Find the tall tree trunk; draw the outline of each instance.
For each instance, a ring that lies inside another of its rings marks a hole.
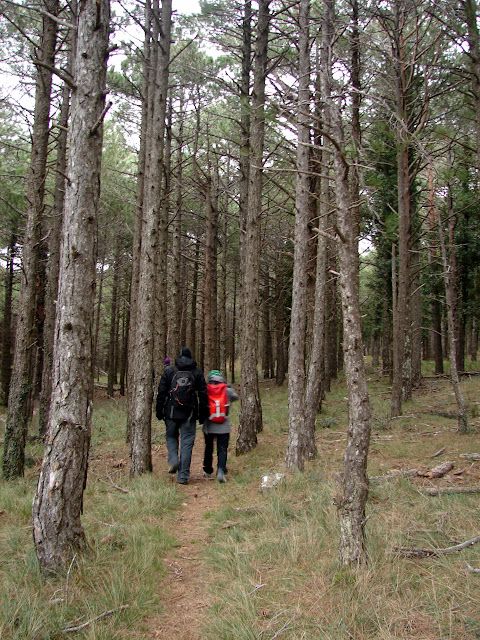
[[[392,357],[391,353],[392,343],[392,316],[391,305],[389,304],[388,293],[386,293],[382,304],[382,376],[388,376],[391,381],[392,377]]]
[[[337,289],[338,270],[337,261],[337,246],[329,239],[327,243],[328,278],[327,283],[327,330],[325,377],[325,389],[329,392],[331,380],[337,379],[338,373],[338,325],[339,321],[338,314]],[[334,228],[335,223],[332,213],[330,213],[328,223],[330,229]],[[328,198],[330,202],[331,196],[329,191]]]
[[[235,271],[234,276],[233,304],[232,317],[231,345],[231,365],[230,369],[231,373],[231,380],[233,384],[235,381],[235,370],[236,348],[236,338],[237,316],[237,286],[238,278],[237,271]]]
[[[467,418],[466,406],[461,389],[459,376],[458,373],[456,352],[457,330],[454,312],[456,305],[456,290],[454,280],[454,271],[452,263],[454,259],[455,253],[454,247],[449,241],[449,250],[447,251],[440,211],[437,209],[438,228],[444,276],[447,310],[448,338],[450,362],[450,372],[452,384],[458,408],[458,428],[460,434],[467,434],[470,430]],[[449,211],[449,218],[452,212]]]
[[[470,355],[472,362],[476,362],[477,358],[478,346],[478,319],[475,315],[472,319],[471,337],[470,348]]]
[[[118,235],[116,242],[115,254],[113,260],[113,278],[111,298],[110,329],[108,356],[108,364],[107,395],[113,398],[114,392],[114,384],[116,380],[117,372],[115,355],[116,351],[115,346],[116,346],[117,332],[118,300],[120,261],[121,241]]]
[[[275,255],[275,334],[276,356],[276,382],[277,386],[282,386],[284,382],[286,373],[285,358],[285,312],[284,308],[285,280],[283,262],[278,250]]]
[[[135,399],[134,395],[133,372],[132,364],[135,352],[136,336],[136,313],[138,305],[138,295],[140,260],[143,219],[143,208],[148,128],[148,124],[151,120],[149,107],[153,98],[148,86],[152,84],[151,76],[154,72],[152,54],[152,32],[158,36],[158,21],[153,22],[152,29],[152,17],[151,0],[146,0],[144,9],[145,31],[143,54],[142,85],[141,93],[142,97],[140,135],[140,144],[138,157],[135,214],[132,247],[132,268],[130,292],[128,343],[127,371],[127,412],[126,441],[131,442],[133,411]]]
[[[218,311],[219,351],[219,358],[220,368],[226,377],[227,367],[228,338],[227,327],[227,273],[228,257],[227,253],[228,245],[228,200],[225,194],[224,210],[222,223],[221,246],[221,256],[218,298],[219,307]],[[228,162],[227,169],[227,185],[229,182],[229,172],[230,166]]]
[[[5,479],[9,480],[23,475],[26,440],[32,391],[33,373],[32,369],[36,344],[35,327],[36,289],[39,264],[39,251],[43,211],[48,148],[52,73],[47,67],[53,68],[58,26],[54,18],[59,12],[59,0],[44,0],[45,12],[40,43],[35,61],[37,65],[34,116],[30,169],[28,184],[28,205],[26,227],[22,255],[22,279],[19,306],[20,311],[17,323],[13,367],[9,395],[5,434],[3,469]]]
[[[242,67],[240,85],[240,105],[241,109],[240,128],[239,173],[239,201],[240,223],[239,250],[240,258],[240,298],[242,295],[245,260],[244,255],[244,249],[247,215],[248,217],[248,204],[250,177],[251,155],[251,114],[250,81],[252,57],[252,11],[251,0],[245,0],[244,7],[244,14],[242,22]]]
[[[417,243],[416,251],[413,252],[411,263],[412,282],[411,307],[411,342],[412,346],[411,351],[411,377],[412,386],[417,386],[421,384],[422,374],[421,370],[422,352],[422,327],[421,318],[422,314],[421,295],[421,289],[419,285],[420,261],[420,248]]]
[[[241,338],[241,407],[236,449],[237,455],[248,452],[257,445],[257,434],[262,428],[262,411],[259,392],[257,366],[258,362],[259,273],[260,235],[260,223],[262,204],[263,153],[265,129],[265,86],[268,57],[268,37],[270,18],[269,8],[270,0],[259,0],[253,95],[252,102],[251,157],[248,199],[248,207],[242,253],[244,265],[243,272]]]
[[[287,469],[303,471],[307,451],[307,434],[305,430],[305,385],[306,381],[305,360],[306,338],[306,317],[307,313],[306,292],[307,284],[305,276],[308,267],[309,175],[310,118],[309,113],[310,92],[309,35],[309,0],[301,0],[299,7],[299,51],[298,74],[297,135],[295,218],[294,245],[294,261],[292,295],[292,302],[288,372],[289,427],[285,463]]]
[[[10,239],[7,251],[7,256],[5,274],[5,284],[2,335],[2,361],[1,378],[2,398],[5,404],[8,404],[8,399],[11,376],[12,356],[12,307],[13,293],[14,271],[14,262],[16,254],[17,241],[16,234],[13,233]]]
[[[198,276],[199,269],[200,247],[200,240],[197,236],[195,239],[195,252],[193,271],[193,273],[191,303],[191,314],[189,336],[188,345],[189,343],[192,353],[196,353],[197,342],[197,330],[198,326],[197,317],[197,298]]]
[[[128,296],[124,296],[124,311],[122,315],[122,341],[120,359],[120,374],[119,378],[120,390],[120,395],[125,397],[125,388],[127,369],[128,345],[129,321],[130,308],[126,302]]]
[[[269,379],[272,375],[273,366],[272,362],[273,358],[272,349],[271,322],[271,316],[270,311],[271,307],[270,286],[270,276],[268,268],[268,265],[266,265],[264,277],[264,283],[262,289],[263,293],[262,298],[261,312],[262,318],[262,361],[263,375],[264,379]]]
[[[330,144],[326,138],[322,138],[323,122],[323,103],[321,91],[321,80],[320,73],[317,67],[315,106],[315,145],[313,149],[312,169],[315,176],[312,182],[314,195],[314,205],[317,228],[316,267],[314,297],[313,324],[313,338],[308,368],[305,404],[305,427],[307,435],[307,454],[309,458],[314,458],[317,454],[315,438],[316,418],[321,406],[325,369],[326,333],[325,329],[326,303],[327,227],[329,203],[329,170]],[[329,63],[326,59],[318,62]]]
[[[204,330],[205,346],[204,353],[204,368],[206,372],[218,367],[216,338],[217,276],[217,218],[215,186],[211,176],[207,176],[205,187],[205,213],[206,219],[205,242],[204,270],[203,279]]]
[[[443,364],[442,333],[442,306],[440,301],[436,296],[440,293],[437,291],[434,292],[435,297],[431,304],[432,309],[433,331],[433,345],[435,368],[435,374],[440,375],[444,373]]]
[[[152,380],[155,307],[156,258],[160,212],[160,193],[163,169],[164,142],[171,36],[171,19],[172,7],[171,0],[163,0],[162,7],[160,42],[151,46],[158,46],[158,59],[155,82],[150,88],[154,93],[153,118],[151,132],[147,139],[150,147],[147,153],[140,260],[136,316],[136,329],[134,357],[131,363],[133,379],[133,395],[131,425],[131,475],[136,476],[152,470],[151,447],[151,423],[153,392]]]
[[[64,231],[61,252],[57,312],[55,334],[52,403],[46,437],[44,458],[33,505],[33,530],[36,554],[40,566],[44,572],[55,572],[67,566],[76,550],[82,550],[86,547],[85,534],[81,524],[83,493],[86,485],[93,405],[92,337],[95,278],[97,210],[99,195],[107,57],[110,14],[109,0],[86,0],[79,4],[74,79],[76,87],[72,96],[72,118],[69,135],[68,181],[65,202]]]
[[[326,105],[327,121],[331,128],[331,135],[334,140],[334,159],[337,208],[338,248],[343,324],[343,351],[349,402],[349,425],[347,445],[344,458],[343,493],[337,504],[340,520],[340,539],[339,554],[342,565],[366,562],[365,533],[365,509],[368,492],[368,481],[366,473],[370,433],[370,407],[364,365],[359,293],[358,250],[355,226],[350,213],[350,197],[348,179],[348,166],[345,159],[343,129],[340,110],[331,96],[332,76],[332,45],[334,33],[334,0],[324,0],[323,46],[329,59],[322,76],[322,91]]]
[[[323,154],[317,146],[315,152],[316,164],[313,169],[319,172],[323,170],[323,175],[318,175],[316,181],[318,224],[315,289],[313,324],[313,339],[308,371],[305,405],[306,411],[307,452],[309,458],[315,457],[317,453],[315,438],[316,417],[321,405],[322,385],[325,369],[325,320],[326,280],[326,259],[327,255],[326,224],[328,217],[327,209],[329,185],[329,179],[326,175],[328,164],[323,162]],[[317,111],[317,117],[321,113]]]
[[[395,0],[394,5],[395,33],[396,37],[395,44],[396,113],[397,117],[397,165],[398,187],[398,271],[397,302],[394,313],[393,330],[394,347],[393,352],[393,373],[391,407],[391,417],[402,415],[402,402],[411,396],[411,344],[410,321],[411,316],[410,295],[410,236],[411,232],[410,215],[410,194],[409,153],[407,127],[406,85],[403,35],[405,12],[403,0]]]
[[[48,244],[49,256],[46,275],[47,276],[45,302],[44,345],[44,351],[41,394],[39,408],[39,434],[44,435],[48,424],[52,387],[53,350],[59,266],[60,247],[65,196],[65,177],[67,170],[67,130],[70,107],[70,88],[65,82],[62,92],[62,102],[58,124],[58,135],[56,149],[57,153],[54,201],[51,217]],[[68,71],[72,76],[73,58],[76,34],[74,28],[69,35],[70,47],[68,62]]]
[[[100,277],[97,276],[97,284],[96,289],[98,289],[96,313],[94,315],[94,324],[93,347],[93,371],[94,377],[96,374],[99,381],[100,377],[99,348],[100,322],[103,296],[103,288],[105,273],[105,267],[106,257],[104,249],[100,270]]]
[[[169,236],[168,232],[171,189],[171,159],[172,137],[172,100],[169,101],[165,137],[165,144],[163,170],[163,190],[161,198],[161,203],[158,238],[158,246],[156,254],[155,311],[155,318],[154,327],[155,333],[153,357],[154,383],[154,395],[157,389],[159,381],[164,369],[164,359],[166,354],[168,327],[168,300],[167,296],[168,286],[168,244]],[[173,304],[178,303],[174,299]]]
[[[182,187],[183,165],[182,161],[183,157],[183,137],[184,119],[183,106],[184,98],[183,91],[181,91],[179,100],[178,113],[179,126],[177,138],[176,169],[175,194],[175,214],[172,223],[172,258],[171,281],[170,292],[171,290],[171,303],[169,307],[169,316],[170,320],[168,330],[168,353],[172,355],[178,353],[182,345],[180,337],[182,318],[182,305],[178,303],[181,299],[181,284],[184,280],[182,266]]]
[[[473,105],[475,114],[476,152],[477,166],[477,183],[480,187],[480,36],[478,26],[478,8],[476,0],[464,0],[462,2],[465,12],[467,27],[471,73]]]

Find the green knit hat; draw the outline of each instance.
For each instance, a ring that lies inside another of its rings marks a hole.
[[[222,378],[222,375],[220,371],[218,370],[211,370],[208,374],[208,379],[221,378]]]

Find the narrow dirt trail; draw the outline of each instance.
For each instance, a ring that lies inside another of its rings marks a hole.
[[[212,602],[210,587],[215,575],[209,575],[204,563],[205,548],[209,543],[207,513],[220,507],[221,502],[219,492],[225,485],[219,486],[217,480],[204,478],[202,472],[203,448],[203,435],[198,431],[193,451],[190,483],[184,486],[179,485],[179,489],[183,494],[182,507],[174,517],[169,527],[179,543],[164,560],[167,570],[166,578],[158,585],[164,606],[164,614],[158,618],[150,621],[151,634],[147,637],[154,639],[203,640],[202,627],[205,620],[205,610]],[[156,454],[154,466],[165,473],[167,468],[166,453],[163,449]],[[174,475],[172,482],[177,480]]]

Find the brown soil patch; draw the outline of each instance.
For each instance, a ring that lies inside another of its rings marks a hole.
[[[164,560],[167,568],[167,576],[159,586],[159,591],[163,596],[164,613],[160,618],[151,620],[151,632],[148,637],[154,639],[203,640],[202,628],[206,620],[206,608],[212,604],[211,585],[215,576],[208,572],[204,562],[204,550],[210,542],[208,534],[208,522],[205,516],[208,512],[220,508],[220,499],[218,493],[222,488],[215,479],[207,479],[203,477],[202,469],[203,451],[203,438],[201,432],[197,431],[197,437],[193,451],[190,483],[185,486],[179,485],[179,490],[183,493],[182,510],[177,513],[170,527],[178,541],[178,545],[171,555]],[[160,473],[167,473],[166,451],[164,445],[157,453],[153,468],[158,468]],[[172,476],[172,482],[176,482],[176,476]]]

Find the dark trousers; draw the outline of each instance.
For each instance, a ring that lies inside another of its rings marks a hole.
[[[205,446],[203,469],[206,473],[213,474],[213,458],[214,440],[217,439],[217,468],[220,468],[226,471],[227,455],[230,435],[228,432],[223,434],[204,434]]]
[[[165,419],[166,429],[166,441],[168,457],[167,459],[169,466],[180,464],[177,477],[180,482],[188,481],[190,474],[190,468],[192,453],[196,432],[196,422],[189,420],[182,421],[178,420]]]

